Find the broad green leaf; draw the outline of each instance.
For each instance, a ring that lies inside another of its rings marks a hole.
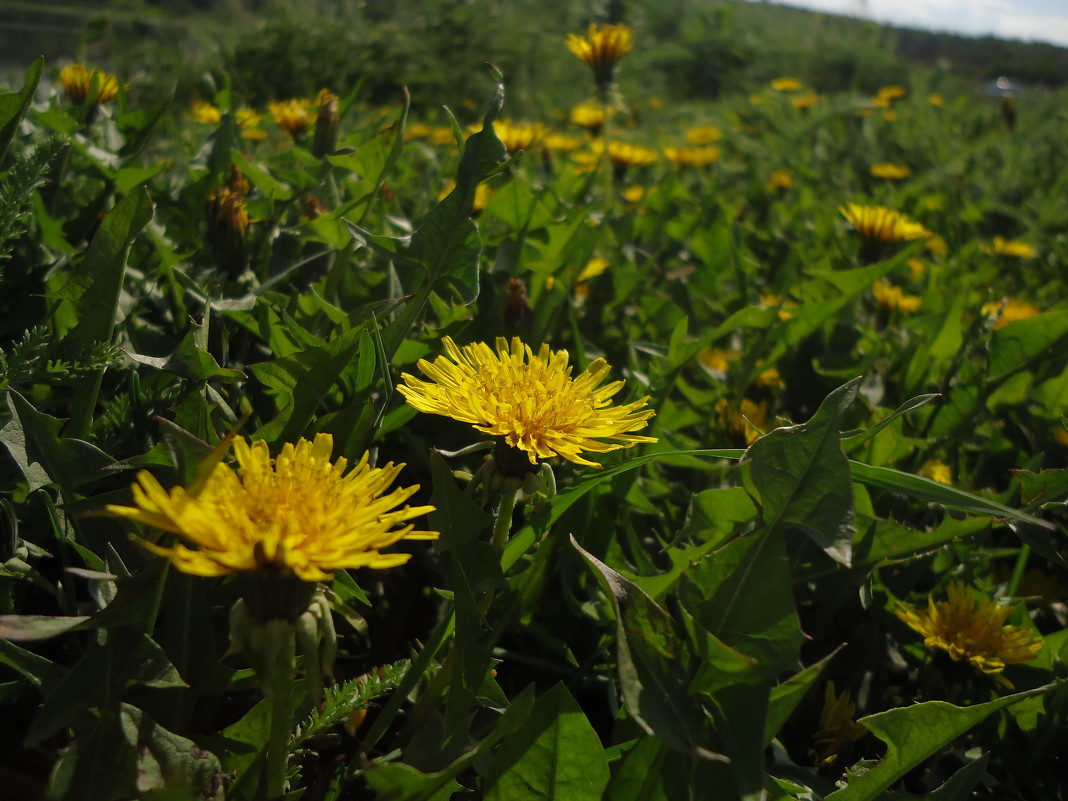
[[[214,357],[206,350],[197,345],[198,331],[195,329],[184,337],[176,350],[168,357],[155,357],[127,352],[127,356],[135,362],[171,373],[190,381],[203,381],[214,380],[231,383],[246,379],[245,374],[238,370],[220,367]]]
[[[841,449],[839,438],[842,417],[856,396],[860,383],[858,377],[829,394],[810,421],[804,424],[776,429],[754,442],[747,451],[741,462],[746,489],[761,509],[762,517],[769,529],[797,527],[806,533],[832,558],[848,566],[851,562],[854,519],[852,481],[849,463]]]
[[[22,89],[18,92],[0,94],[0,163],[3,163],[9,147],[31,103],[44,66],[44,57],[40,56],[32,63],[25,76]]]
[[[990,378],[997,378],[1028,365],[1052,348],[1068,334],[1068,310],[1059,310],[1024,319],[1016,320],[992,332],[988,370]]]
[[[995,712],[1044,691],[1045,687],[1002,697],[993,701],[968,707],[960,707],[941,701],[930,701],[893,709],[864,717],[858,720],[887,745],[887,752],[880,762],[867,773],[853,776],[846,787],[827,796],[827,801],[872,801],[896,781]]]
[[[603,797],[604,801],[692,801],[706,797],[714,787],[718,798],[730,798],[735,791],[729,767],[721,763],[683,754],[667,746],[662,740],[646,734],[626,753],[615,771]]]
[[[821,675],[826,666],[843,646],[839,646],[835,651],[812,665],[808,666],[785,681],[772,687],[769,697],[764,725],[764,745],[768,744],[775,738],[797,706],[811,687]]]
[[[504,739],[487,775],[485,797],[487,801],[582,801],[599,798],[609,781],[609,767],[600,739],[577,703],[562,684],[558,684],[538,698],[534,708],[521,730]]]
[[[22,615],[0,615],[0,638],[10,641],[20,642],[42,640],[57,636],[67,632],[88,620],[89,616],[72,616]]]
[[[670,616],[647,595],[631,582],[584,550],[572,535],[571,544],[580,553],[611,597],[617,618],[617,665],[621,689],[628,712],[647,733],[655,735],[672,747],[684,753],[719,759],[725,758],[707,749],[709,734],[696,704],[687,691],[685,643]],[[733,653],[735,661],[745,664],[745,658]],[[733,654],[728,647],[721,646],[726,655]]]
[[[105,478],[114,460],[95,446],[80,439],[59,437],[64,422],[38,411],[16,391],[7,389],[7,405],[12,417],[0,431],[0,438],[32,491],[54,482],[66,495],[85,484]]]
[[[883,798],[887,801],[962,801],[974,797],[974,790],[986,776],[986,770],[989,760],[989,754],[984,754],[979,757],[970,761],[957,771],[940,787],[921,796],[917,796],[902,792],[893,792],[885,794]]]
[[[267,200],[281,201],[290,199],[293,193],[291,188],[285,183],[277,179],[264,167],[252,161],[238,149],[234,148],[230,152],[231,161],[260,193]]]

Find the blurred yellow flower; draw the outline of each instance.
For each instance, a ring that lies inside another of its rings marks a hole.
[[[74,105],[80,105],[85,102],[95,88],[97,92],[94,103],[101,104],[113,99],[118,93],[120,86],[119,80],[115,75],[104,72],[96,68],[88,69],[84,64],[76,63],[65,67],[60,71],[59,78],[66,92],[69,101]]]
[[[809,93],[795,95],[791,96],[790,100],[795,109],[802,111],[806,111],[818,104],[820,98],[816,93],[808,92]]]
[[[577,279],[578,282],[586,281],[602,274],[611,266],[609,260],[601,257],[596,257],[589,260],[583,270],[578,274]]]
[[[504,145],[508,152],[513,155],[519,151],[528,150],[540,141],[547,131],[546,127],[539,123],[519,122],[503,119],[499,119],[493,122],[493,130]]]
[[[487,183],[480,183],[476,187],[470,211],[472,217],[476,216],[482,212],[487,206],[494,193]],[[438,200],[441,200],[448,196],[456,187],[456,183],[455,179],[450,179],[443,190],[438,194]]]
[[[700,350],[697,355],[698,362],[708,370],[721,373],[726,372],[729,367],[730,362],[739,358],[741,354],[736,350],[732,349],[705,347]]]
[[[907,166],[890,163],[882,163],[871,166],[871,172],[872,176],[891,180],[896,180],[908,177],[911,173],[911,169]]]
[[[606,113],[603,105],[595,102],[583,102],[572,107],[569,114],[569,119],[572,124],[588,129],[595,134],[599,133],[605,121]]]
[[[570,135],[557,132],[552,132],[545,135],[541,142],[542,146],[549,151],[560,153],[571,153],[581,148],[584,143],[580,137]]]
[[[840,211],[853,226],[855,230],[865,238],[885,242],[896,242],[930,237],[931,233],[920,224],[913,221],[899,212],[880,206],[867,206],[850,202],[845,207],[840,207]]]
[[[599,25],[591,23],[585,36],[569,33],[566,45],[573,54],[589,66],[593,72],[595,81],[599,87],[605,87],[611,84],[615,67],[619,60],[633,48],[634,38],[632,29],[623,23]]]
[[[907,95],[907,91],[904,87],[897,85],[882,87],[877,93],[873,99],[873,104],[878,107],[889,108],[893,102]]]
[[[632,144],[618,140],[612,140],[608,145],[608,156],[613,165],[617,167],[629,167],[646,166],[654,163],[660,159],[657,152],[651,148],[640,145]]]
[[[1015,609],[1009,605],[1001,605],[986,596],[977,599],[970,588],[961,581],[955,580],[948,586],[948,600],[936,602],[930,595],[927,610],[919,610],[903,603],[895,614],[914,630],[922,635],[927,646],[944,649],[954,660],[967,662],[985,673],[995,676],[1005,685],[1009,682],[999,675],[1007,664],[1032,662],[1041,650],[1043,641],[1031,631],[1004,623]]]
[[[919,470],[919,475],[937,482],[948,485],[953,483],[951,468],[944,462],[938,459],[933,459],[926,462]]]
[[[907,264],[909,268],[912,278],[916,279],[922,276],[926,269],[926,264],[921,259],[915,257],[908,259]]]
[[[646,194],[646,190],[645,187],[639,186],[630,186],[622,189],[621,192],[622,197],[630,204],[636,204],[643,200]]]
[[[503,438],[506,445],[523,452],[532,466],[540,460],[558,455],[574,463],[595,467],[601,466],[583,457],[582,452],[603,453],[644,443],[656,442],[656,438],[632,433],[646,427],[655,410],[645,408],[648,397],[614,408],[609,399],[623,388],[622,380],[600,386],[611,370],[603,358],[593,361],[581,375],[572,379],[568,353],[564,350],[553,352],[544,343],[536,353],[516,337],[510,341],[498,337],[495,351],[482,342],[460,348],[448,336],[442,340],[446,353],[432,361],[420,360],[417,365],[428,381],[404,373],[398,388],[409,404],[421,412],[441,415],[472,424],[479,431]],[[601,439],[616,440],[608,444]]]
[[[722,152],[719,147],[711,146],[690,147],[684,146],[682,147],[664,147],[664,153],[671,162],[680,166],[705,166],[718,160]]]
[[[886,110],[883,114],[884,121],[889,122],[894,122],[898,119],[898,115],[896,111],[892,110]]]
[[[193,103],[190,108],[190,116],[196,122],[208,125],[217,125],[221,120],[221,110],[217,107],[207,102],[198,100]]]
[[[884,280],[879,280],[872,285],[872,293],[876,300],[882,308],[888,311],[900,311],[907,314],[916,312],[921,307],[921,298],[914,296],[906,295],[900,287],[894,286]]]
[[[795,92],[800,90],[803,85],[801,81],[792,77],[781,77],[771,81],[770,85],[773,90],[781,92]]]
[[[282,128],[296,138],[304,135],[315,120],[317,114],[312,108],[311,102],[302,98],[295,98],[282,101],[273,101],[268,103],[268,110],[275,122]]]
[[[934,235],[929,238],[925,244],[926,250],[937,255],[946,255],[948,252],[948,246],[944,238],[940,236]]]
[[[1041,314],[1040,310],[1028,302],[1012,298],[1006,298],[999,301],[992,301],[985,304],[981,307],[981,314],[991,318],[993,322],[993,328],[999,329],[1012,322],[1037,316]]]
[[[935,108],[942,108],[945,104],[945,99],[940,93],[931,93],[927,99],[929,105]]]
[[[719,140],[723,137],[723,133],[717,126],[709,124],[704,124],[689,128],[685,131],[684,136],[685,140],[690,144],[699,146],[706,145]]]
[[[769,192],[783,191],[792,188],[794,184],[793,173],[787,169],[777,169],[771,173],[764,185],[765,189]]]
[[[216,576],[249,571],[279,571],[309,582],[329,580],[333,570],[362,567],[387,568],[405,563],[411,555],[402,553],[383,554],[380,550],[403,540],[436,539],[438,532],[417,531],[408,521],[434,510],[432,506],[399,507],[419,489],[418,485],[388,491],[404,465],[371,468],[366,453],[352,470],[346,472],[346,458],[331,462],[333,440],[330,434],[318,434],[313,442],[286,443],[276,460],[271,458],[266,442],[234,438],[233,446],[238,466],[236,470],[219,461],[202,478],[188,488],[176,487],[166,492],[148,471],[140,472],[132,489],[135,507],[107,505],[108,513],[179,535],[187,544],[164,547],[139,539],[140,545],[172,562],[180,571],[201,576]]]
[[[769,414],[768,403],[765,399],[758,402],[743,397],[740,402],[732,403],[726,398],[721,398],[717,403],[715,409],[722,424],[726,426],[729,433],[744,440],[746,445],[750,445],[766,432],[778,426],[774,423],[769,427]]]
[[[1017,240],[1008,240],[1000,236],[995,236],[991,245],[982,245],[982,250],[987,253],[993,255],[1001,255],[1024,259],[1034,258],[1038,252],[1030,245],[1024,242]]]
[[[843,691],[841,695],[837,695],[834,683],[829,681],[825,690],[824,703],[820,717],[820,728],[813,734],[810,754],[818,765],[829,765],[837,760],[840,753],[852,743],[867,733],[866,727],[854,721],[855,707],[848,691]]]
[[[781,295],[770,293],[760,294],[760,307],[768,309],[777,309],[777,316],[779,320],[784,322],[793,318],[793,314],[789,309],[798,308],[798,303]]]

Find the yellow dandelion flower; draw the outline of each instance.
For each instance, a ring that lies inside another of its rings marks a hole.
[[[1017,240],[1008,240],[1000,236],[995,236],[993,242],[989,245],[983,245],[982,250],[991,255],[1001,255],[1024,259],[1034,258],[1038,252],[1030,245],[1024,242]]]
[[[759,387],[773,390],[785,388],[785,383],[778,368],[772,367],[763,370],[759,373],[754,383]]]
[[[771,293],[760,294],[760,307],[767,309],[777,309],[777,316],[780,321],[784,322],[793,318],[793,314],[789,309],[798,308],[798,302],[777,294]]]
[[[1001,605],[987,597],[976,598],[969,587],[957,579],[948,586],[948,600],[936,602],[930,595],[928,609],[922,611],[902,603],[896,615],[914,630],[922,635],[927,646],[944,649],[954,660],[967,662],[985,673],[995,676],[1003,671],[1006,664],[1031,662],[1042,649],[1042,640],[1029,630],[1004,623],[1015,609],[1009,605]],[[1007,680],[999,677],[1000,682],[1007,684]]]
[[[638,444],[656,442],[656,438],[632,433],[646,427],[655,411],[645,408],[648,397],[614,408],[609,399],[623,388],[622,380],[600,386],[611,369],[603,359],[594,360],[578,378],[572,378],[567,350],[553,352],[544,343],[536,353],[516,337],[509,342],[503,338],[496,339],[496,352],[483,342],[459,348],[448,336],[442,340],[446,353],[431,362],[422,359],[417,363],[427,382],[406,373],[397,388],[415,409],[469,423],[479,431],[503,438],[509,447],[522,451],[533,466],[540,460],[558,455],[576,464],[601,467],[582,456],[582,452],[603,453]]]
[[[252,141],[258,141],[266,138],[267,134],[264,130],[258,127],[262,121],[263,115],[248,107],[240,107],[234,114],[235,120],[241,130],[241,136],[246,139]]]
[[[618,140],[613,140],[608,145],[608,156],[614,166],[619,167],[629,167],[646,166],[654,163],[660,159],[657,152],[651,148],[639,145],[632,144]]]
[[[981,313],[992,319],[993,328],[999,329],[1014,321],[1030,318],[1041,314],[1040,310],[1028,302],[1012,298],[1006,298],[999,301],[992,301],[985,304],[981,307]]]
[[[663,100],[659,97],[653,96],[648,99],[648,103],[650,107],[655,110],[660,110],[664,108],[665,104]]]
[[[812,747],[809,753],[818,765],[828,765],[837,760],[840,753],[852,743],[867,733],[866,727],[854,721],[855,707],[847,690],[838,695],[833,682],[828,682],[825,690],[824,703],[820,717],[820,727],[812,736]]]
[[[586,265],[577,277],[577,281],[586,281],[605,273],[610,266],[609,260],[601,257],[596,257],[589,260]]]
[[[548,130],[541,123],[515,122],[508,120],[496,120],[493,124],[493,130],[511,155],[520,151],[529,149],[539,142]]]
[[[282,128],[295,137],[303,136],[315,120],[317,114],[308,100],[301,98],[273,101],[268,103],[268,110],[275,122]]]
[[[765,189],[769,192],[773,192],[784,191],[793,187],[794,183],[793,172],[787,169],[777,169],[771,173],[764,185]]]
[[[545,135],[541,142],[542,146],[550,151],[560,153],[571,153],[581,148],[583,144],[583,140],[579,137],[556,132],[552,132]]]
[[[622,189],[620,193],[623,198],[631,205],[636,205],[646,197],[646,191],[645,187],[639,186],[630,186]]]
[[[603,105],[595,102],[583,102],[572,107],[569,114],[569,119],[572,124],[589,130],[595,134],[599,133],[606,119],[606,113]]]
[[[740,354],[737,350],[726,348],[719,348],[705,347],[700,350],[697,355],[698,362],[704,367],[710,371],[719,373],[726,372],[729,367],[730,362],[740,358]]]
[[[804,86],[799,79],[791,77],[781,77],[771,81],[770,86],[774,91],[783,92],[795,92],[800,90]]]
[[[853,226],[855,230],[865,238],[885,242],[896,242],[930,237],[931,233],[920,224],[913,221],[899,212],[880,206],[867,206],[849,202],[845,207],[840,207],[840,211]]]
[[[919,258],[914,257],[907,260],[907,265],[913,279],[917,279],[921,277],[926,270],[926,264]]]
[[[437,539],[438,532],[418,531],[408,521],[434,510],[432,506],[399,507],[419,489],[418,485],[389,490],[404,465],[390,463],[380,468],[370,468],[366,452],[354,468],[346,472],[346,458],[331,462],[333,440],[330,434],[318,434],[313,442],[302,439],[295,445],[287,442],[276,459],[272,459],[265,442],[234,438],[233,446],[238,466],[236,470],[219,461],[205,477],[188,488],[176,487],[167,492],[148,471],[140,471],[132,488],[134,507],[107,505],[106,512],[176,534],[190,545],[181,543],[169,548],[138,540],[145,548],[171,561],[180,571],[199,576],[217,576],[250,571],[276,571],[310,582],[329,580],[332,570],[363,567],[386,568],[406,563],[410,554],[380,552],[401,540]]]
[[[882,163],[871,166],[871,175],[878,178],[883,178],[889,180],[899,180],[907,177],[912,173],[909,167],[892,163]]]
[[[944,462],[938,459],[933,459],[926,462],[919,470],[919,475],[930,479],[937,482],[949,485],[953,483],[951,468]]]
[[[720,148],[713,146],[697,146],[689,147],[664,147],[664,154],[671,162],[679,166],[705,166],[718,160],[722,153]]]
[[[944,238],[940,236],[931,236],[925,244],[925,249],[937,255],[946,255],[948,252],[948,246]]]
[[[704,124],[688,128],[684,134],[684,138],[689,144],[699,146],[707,145],[713,142],[717,141],[723,137],[723,133],[717,126],[709,124]]]
[[[217,107],[207,102],[198,100],[193,103],[190,108],[190,116],[195,122],[208,125],[217,125],[221,120],[221,110]]]
[[[493,196],[494,192],[486,183],[480,183],[476,187],[470,211],[472,217],[476,216],[484,211]],[[438,194],[438,200],[441,200],[448,196],[456,187],[456,183],[454,179],[450,179],[443,190]]]
[[[773,422],[769,427],[770,414],[767,401],[762,399],[759,403],[744,397],[739,403],[732,403],[726,398],[720,398],[715,408],[721,423],[725,425],[730,434],[744,440],[746,445],[750,445],[765,433],[778,426]]]
[[[903,97],[908,93],[904,87],[897,85],[882,87],[877,93],[873,99],[873,104],[878,107],[889,108],[893,102]]]
[[[632,29],[623,23],[599,25],[591,23],[585,36],[569,33],[566,45],[571,52],[590,67],[593,72],[595,81],[599,87],[605,87],[612,83],[614,70],[619,60],[633,48],[634,38]]]
[[[940,108],[945,106],[945,98],[939,93],[931,93],[927,99],[929,105],[935,108]]]
[[[906,314],[917,312],[921,306],[921,298],[914,296],[906,295],[900,287],[895,286],[884,280],[879,280],[872,285],[872,294],[881,307],[887,311],[900,311]]]
[[[112,99],[118,94],[120,83],[117,77],[96,68],[88,69],[84,64],[76,63],[63,68],[60,72],[59,79],[65,90],[69,101],[74,105],[80,105],[90,97],[95,85],[96,93],[95,104],[102,104]]]
[[[791,104],[799,111],[806,111],[818,104],[820,97],[815,93],[809,92],[804,94],[795,95],[790,98]]]

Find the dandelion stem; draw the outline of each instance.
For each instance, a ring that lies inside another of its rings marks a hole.
[[[295,655],[295,634],[289,622],[282,619],[275,619],[267,622],[265,641],[267,645],[264,664],[267,675],[261,677],[268,699],[271,703],[271,720],[266,755],[266,796],[271,799],[282,798],[285,792],[288,769],[289,749],[293,708],[292,688],[293,684],[293,663]]]
[[[1031,550],[1027,544],[1021,546],[1007,589],[1007,595],[1010,597],[1016,597],[1018,593],[1018,588],[1027,567]]]
[[[510,530],[515,507],[520,487],[506,489],[503,493],[493,529],[491,544],[495,552],[500,552],[507,540]]]

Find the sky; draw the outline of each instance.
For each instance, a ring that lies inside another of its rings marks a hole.
[[[1068,47],[1068,0],[772,0],[782,4],[835,13],[862,17],[903,27],[910,27],[969,35],[993,35],[1001,38],[1040,41]]]

